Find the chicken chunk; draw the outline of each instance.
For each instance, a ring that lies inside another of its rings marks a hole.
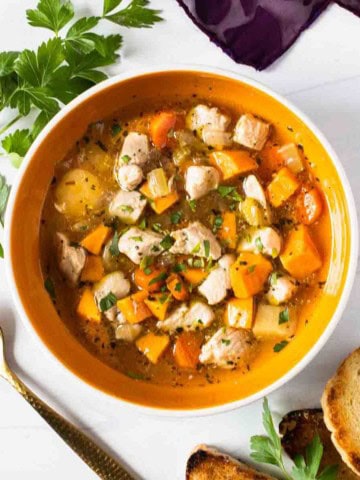
[[[190,166],[186,172],[185,185],[185,189],[191,199],[198,199],[204,196],[212,190],[216,189],[218,187],[220,180],[220,175],[217,169],[213,167],[201,166]]]
[[[270,126],[267,122],[262,121],[250,114],[243,114],[240,118],[235,126],[233,140],[241,145],[254,150],[260,151],[264,146],[269,136],[270,130]]]
[[[115,196],[112,200],[109,206],[109,214],[117,217],[124,223],[129,224],[133,224],[137,222],[145,208],[147,201],[139,192],[135,191],[130,192],[122,190],[120,190]]]
[[[288,301],[289,301],[294,294],[297,288],[296,282],[293,278],[288,275],[278,275],[274,272],[271,276],[271,285],[266,295],[267,299],[271,305],[279,305]]]
[[[144,176],[142,170],[140,166],[133,164],[134,165],[123,165],[119,167],[115,167],[115,177],[121,189],[127,191],[131,191],[135,189],[142,181]]]
[[[190,130],[200,130],[205,127],[210,128],[216,131],[225,131],[229,125],[231,121],[230,117],[221,113],[217,107],[213,107],[211,108],[203,104],[199,104],[190,111],[187,117],[187,125]]]
[[[212,336],[208,342],[203,345],[199,359],[202,364],[209,364],[221,368],[230,369],[239,366],[247,366],[255,355],[256,347],[256,341],[251,331],[243,329],[228,328],[222,327]]]
[[[148,256],[158,256],[163,250],[160,244],[163,238],[163,236],[150,230],[142,230],[136,227],[132,227],[120,237],[118,246],[120,252],[128,256],[131,261],[139,265],[143,257]]]
[[[101,310],[100,305],[101,300],[107,296],[111,293],[118,299],[120,299],[128,295],[130,288],[130,282],[125,278],[124,273],[120,271],[116,271],[108,274],[101,280],[95,284],[94,289],[94,295],[95,301],[100,311]],[[103,312],[110,321],[114,321],[117,313],[117,308],[115,304],[114,306]]]
[[[211,231],[199,222],[193,222],[185,228],[171,232],[170,234],[176,242],[171,246],[170,253],[179,254],[190,254],[201,257],[208,257],[217,260],[221,255],[221,246]]]
[[[209,306],[201,302],[195,302],[189,307],[184,303],[179,306],[172,314],[163,321],[158,321],[157,326],[158,328],[173,334],[176,330],[180,329],[188,331],[203,329],[209,326],[213,321],[215,317],[214,313]]]
[[[220,130],[215,130],[208,126],[206,126],[202,129],[201,136],[203,142],[207,145],[214,147],[229,147],[232,143],[232,138],[231,133]]]
[[[56,254],[60,270],[69,284],[74,286],[78,281],[86,261],[86,252],[84,248],[79,245],[73,246],[67,237],[67,236],[61,233],[56,233],[55,238],[55,242]]]
[[[282,239],[278,232],[274,229],[270,227],[264,227],[260,228],[250,228],[246,231],[247,235],[243,240],[239,243],[238,248],[239,251],[248,251],[256,253],[260,253],[276,258],[280,254],[282,243]]]
[[[131,164],[141,166],[147,162],[149,153],[149,141],[147,135],[136,132],[129,132],[125,139],[117,162],[119,167],[126,164]]]
[[[227,293],[227,289],[231,289],[230,274],[230,267],[235,260],[235,256],[230,254],[225,255],[219,260],[217,268],[211,271],[204,282],[199,286],[198,290],[207,300],[209,305],[214,305],[221,302],[226,297]]]
[[[265,192],[262,186],[259,181],[255,175],[249,175],[244,179],[243,184],[243,189],[246,196],[250,198],[255,199],[264,209],[267,208],[267,202]]]

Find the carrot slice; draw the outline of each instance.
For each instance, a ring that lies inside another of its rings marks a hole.
[[[263,255],[247,252],[241,252],[235,263],[230,268],[230,274],[231,286],[236,297],[242,299],[250,297],[258,293],[262,290],[267,279],[272,270],[272,265]]]
[[[284,204],[296,191],[300,187],[300,183],[294,174],[287,168],[283,167],[274,177],[270,184],[268,185],[267,190],[268,196],[271,203],[274,207],[278,207]]]
[[[103,246],[109,237],[111,233],[111,228],[107,227],[104,225],[99,225],[96,229],[89,233],[79,244],[91,253],[95,255],[99,255]]]
[[[94,295],[90,288],[86,288],[83,292],[76,310],[78,315],[83,319],[93,321],[97,323],[101,322],[101,314],[99,311],[95,302]]]
[[[152,118],[150,125],[150,133],[153,144],[158,148],[161,149],[168,145],[169,136],[169,131],[174,128],[176,123],[177,117],[176,113],[172,112],[161,112]]]
[[[161,214],[169,208],[178,201],[180,197],[179,197],[178,193],[174,191],[165,196],[161,197],[153,198],[150,191],[149,187],[148,182],[144,183],[140,189],[140,192],[147,197],[150,201],[150,205],[157,214]]]
[[[155,292],[160,290],[166,278],[166,271],[154,268],[153,266],[149,266],[144,269],[140,268],[136,269],[134,273],[134,281],[136,285],[140,288],[149,292]]]
[[[136,342],[136,346],[152,363],[156,364],[161,356],[169,345],[170,341],[169,337],[166,335],[156,335],[151,332],[146,335],[140,338]]]
[[[183,332],[177,339],[174,348],[174,357],[176,362],[180,367],[185,368],[190,368],[194,369],[197,365],[199,360],[201,342],[201,338],[193,332]]]
[[[310,225],[317,221],[320,217],[322,213],[323,209],[323,203],[320,191],[315,187],[304,187],[301,191],[297,197],[295,204],[296,208],[296,212],[297,218],[299,222],[306,225]]]
[[[129,296],[117,301],[117,306],[120,311],[124,316],[127,321],[132,324],[138,323],[152,316],[152,313],[143,301],[148,297],[148,292],[144,291],[140,291]]]
[[[88,255],[86,261],[85,266],[81,274],[81,281],[86,282],[97,282],[101,280],[104,275],[104,269],[102,259],[100,256]]]
[[[207,272],[199,268],[188,268],[180,272],[180,273],[189,283],[193,285],[197,285],[201,283],[207,277],[209,272]]]
[[[187,286],[186,286],[184,281],[180,278],[180,276],[176,274],[173,274],[167,279],[166,284],[168,289],[176,300],[183,301],[187,299],[189,295],[189,292]]]
[[[250,171],[252,171],[258,168],[258,165],[254,158],[251,157],[248,152],[239,150],[224,150],[213,152],[209,157],[210,163],[219,168],[222,174],[223,180],[227,180]]]

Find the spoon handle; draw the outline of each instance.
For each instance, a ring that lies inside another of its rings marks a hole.
[[[41,416],[56,432],[101,479],[110,480],[134,480],[132,476],[113,458],[82,432],[47,405],[34,394],[10,369],[7,365],[3,365],[3,372],[6,379]]]

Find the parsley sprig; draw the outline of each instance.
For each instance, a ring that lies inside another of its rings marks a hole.
[[[124,27],[147,28],[161,20],[160,11],[148,8],[149,0],[132,0],[126,7],[118,9],[123,0],[104,0],[102,14],[98,16],[83,17],[71,23],[75,15],[71,0],[39,0],[37,7],[26,11],[27,21],[31,26],[48,29],[53,33],[53,37],[39,46],[35,51],[26,49],[21,52],[10,51],[0,52],[0,112],[7,107],[18,111],[11,121],[0,128],[0,137],[21,118],[28,116],[30,112],[35,112],[36,118],[31,128],[18,130],[1,139],[1,146],[10,157],[14,166],[18,166],[34,140],[51,118],[59,111],[62,106],[95,84],[107,78],[103,68],[116,62],[122,43],[122,36],[118,34],[105,36],[94,31],[101,21],[108,21]]]
[[[5,177],[0,175],[0,222],[1,226],[4,226],[4,216],[10,190],[10,187],[7,185]],[[4,254],[2,246],[0,242],[0,258],[3,258]]]
[[[277,466],[281,471],[287,480],[335,480],[337,473],[337,466],[329,466],[325,468],[319,473],[320,464],[323,454],[323,446],[317,434],[312,441],[306,448],[305,457],[301,455],[296,455],[290,474],[286,469],[284,463],[283,453],[280,436],[276,430],[266,397],[263,403],[263,425],[267,435],[255,436],[251,437],[251,458],[260,463],[268,464]]]

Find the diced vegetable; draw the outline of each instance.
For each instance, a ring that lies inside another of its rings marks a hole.
[[[107,227],[104,225],[99,225],[96,229],[86,236],[80,243],[80,245],[90,252],[95,255],[99,255],[101,252],[103,246],[111,235],[111,228]]]
[[[285,339],[290,337],[295,334],[297,322],[296,313],[293,309],[289,309],[288,307],[259,304],[256,315],[253,330],[254,335],[259,338],[268,338]]]
[[[101,320],[101,314],[98,309],[96,304],[92,290],[90,288],[86,288],[82,293],[80,300],[77,307],[77,313],[81,318],[95,322],[99,323]]]
[[[226,242],[227,246],[232,249],[236,249],[237,239],[236,213],[232,212],[224,212],[222,215],[222,223],[220,228],[217,233],[218,237]]]
[[[185,283],[178,274],[173,274],[167,279],[166,284],[168,289],[176,300],[182,301],[186,300],[189,296],[189,292],[187,287]]]
[[[103,194],[103,190],[97,177],[91,173],[85,170],[76,168],[68,171],[61,179],[55,191],[55,205],[57,210],[63,214],[72,217],[82,217],[92,210],[96,210],[100,207]]]
[[[160,214],[164,212],[178,201],[179,197],[178,193],[174,191],[163,197],[153,198],[149,188],[148,181],[140,188],[140,192],[148,198],[150,199],[150,204],[153,210],[158,214]]]
[[[278,149],[278,154],[283,160],[285,165],[295,174],[299,173],[304,170],[304,166],[298,147],[294,143],[290,143],[283,146]]]
[[[280,259],[284,267],[291,275],[297,279],[303,279],[320,268],[322,264],[321,257],[307,227],[304,225],[300,225],[290,232],[286,240]]]
[[[193,285],[197,285],[201,283],[207,277],[209,272],[202,270],[204,269],[196,268],[186,268],[186,269],[180,272],[180,273],[187,281],[188,282]]]
[[[153,315],[162,321],[166,318],[166,316],[169,304],[170,304],[171,296],[169,293],[163,292],[165,293],[157,293],[152,295],[148,298],[144,299],[144,302],[147,306]]]
[[[315,187],[310,187],[308,188],[304,187],[299,194],[296,199],[296,213],[298,221],[306,225],[309,225],[317,221],[320,217],[322,213],[323,209],[323,202],[320,191]]]
[[[226,324],[231,327],[238,328],[252,329],[254,305],[253,297],[248,298],[241,299],[239,298],[233,298],[229,300],[226,306],[225,314],[224,319]]]
[[[292,196],[300,186],[299,182],[295,176],[288,168],[284,167],[276,174],[271,182],[267,187],[267,191],[270,202],[273,206],[278,207],[284,204],[288,198]]]
[[[266,180],[270,180],[273,174],[281,169],[284,165],[284,161],[283,157],[279,153],[279,147],[276,145],[271,145],[267,144],[261,152],[260,157],[261,160],[258,171],[258,175]]]
[[[147,176],[148,185],[150,193],[152,198],[157,198],[167,196],[170,192],[168,181],[165,172],[163,168],[157,168],[149,172]]]
[[[152,118],[150,125],[150,133],[152,141],[155,146],[160,149],[164,148],[167,144],[169,139],[169,134],[170,130],[174,128],[177,120],[177,115],[173,112],[161,112]]]
[[[264,284],[272,270],[272,265],[264,256],[247,252],[242,252],[238,257],[234,264],[230,268],[230,274],[231,286],[237,298],[248,298],[260,292],[263,288]]]
[[[259,151],[263,148],[267,140],[270,133],[270,125],[251,114],[245,112],[239,119],[235,126],[233,138],[234,141],[248,148]]]
[[[153,333],[148,333],[148,334],[140,338],[136,342],[136,346],[152,363],[156,364],[161,356],[169,345],[170,341],[169,337],[166,335],[156,335]]]
[[[179,335],[176,341],[174,348],[174,357],[176,362],[179,367],[186,368],[195,369],[199,361],[199,357],[201,350],[201,339],[196,333],[190,332],[184,332]]]
[[[120,311],[124,316],[127,321],[132,324],[138,323],[152,316],[152,313],[143,301],[148,297],[148,292],[144,291],[139,291],[129,296],[117,301],[117,306]]]
[[[86,282],[97,282],[101,280],[104,275],[104,269],[102,259],[100,256],[88,255],[86,261],[84,268],[81,274],[81,281]]]
[[[149,266],[144,269],[140,268],[136,269],[134,273],[134,281],[136,285],[140,288],[149,292],[154,292],[159,291],[164,283],[167,276],[166,271],[164,270],[157,269],[152,266]]]
[[[226,150],[222,151],[213,152],[209,157],[210,163],[219,168],[222,174],[223,180],[227,180],[256,169],[258,168],[258,165],[254,158],[251,157],[248,152],[244,151],[236,150]]]
[[[269,224],[265,217],[265,213],[264,210],[256,200],[248,197],[244,201],[239,203],[239,209],[245,220],[249,225],[254,226],[263,226]]]

